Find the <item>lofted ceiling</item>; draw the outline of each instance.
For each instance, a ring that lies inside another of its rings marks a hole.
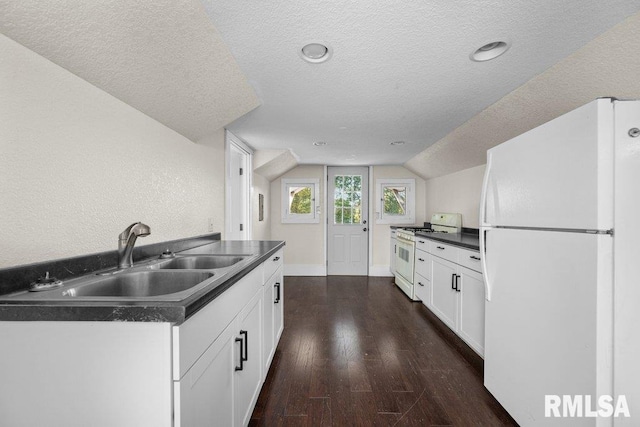
[[[469,0],[439,1],[324,1],[310,2],[290,1],[266,2],[226,0],[202,0],[209,15],[260,98],[262,105],[228,126],[231,131],[257,149],[291,149],[302,163],[339,165],[403,164],[524,83],[547,69],[608,29],[640,9],[638,0],[538,0],[487,1]],[[511,42],[511,48],[502,56],[489,62],[472,62],[468,56],[478,47],[497,40]],[[306,43],[325,42],[333,51],[332,57],[323,64],[311,64],[302,60],[298,52]],[[392,141],[404,141],[405,145],[389,146]],[[318,141],[327,142],[324,146],[313,146]]]
[[[365,165],[402,164],[423,177],[432,177],[480,164],[486,149],[593,96],[617,95],[607,90],[632,86],[640,67],[631,52],[638,51],[625,35],[638,36],[633,28],[593,50],[611,65],[604,79],[585,72],[596,69],[584,47],[640,9],[640,0],[452,0],[320,1],[314,2],[237,0],[113,0],[102,2],[75,0],[0,0],[0,32],[193,140],[203,140],[225,126],[255,149],[273,154],[261,168],[270,176],[293,164]],[[503,56],[488,62],[472,62],[468,56],[480,46],[501,39],[512,45]],[[309,42],[325,42],[332,50],[331,59],[319,65],[302,61],[299,50]],[[618,68],[626,77],[610,87],[610,77]],[[575,93],[581,94],[565,103],[559,97]],[[393,141],[405,142],[391,147]]]

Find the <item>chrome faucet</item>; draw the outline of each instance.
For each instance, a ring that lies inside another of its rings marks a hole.
[[[132,256],[133,250],[137,237],[144,237],[150,234],[150,228],[148,225],[139,222],[132,224],[128,227],[119,235],[118,246],[118,269],[130,268],[133,264]]]

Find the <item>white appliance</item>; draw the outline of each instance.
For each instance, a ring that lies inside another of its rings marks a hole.
[[[415,258],[415,232],[432,233],[461,233],[461,214],[455,213],[434,213],[431,219],[431,228],[425,227],[404,227],[396,230],[396,244],[395,283],[411,300],[420,301],[415,295],[414,288]]]
[[[640,190],[640,102],[598,99],[488,151],[480,208],[480,241],[486,293],[485,353],[484,382],[486,387],[521,426],[614,426],[640,425],[640,316],[640,281],[636,266],[640,258]],[[583,417],[562,418],[568,414],[561,405],[557,414],[552,409],[557,398],[549,397],[548,413],[545,417],[545,396],[558,396],[562,400],[564,394],[587,405],[588,395],[592,410],[599,410],[598,398],[612,395],[614,406],[624,397],[632,418],[590,417],[586,407],[581,408]]]

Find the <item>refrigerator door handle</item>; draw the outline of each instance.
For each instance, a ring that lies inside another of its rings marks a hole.
[[[482,269],[485,288],[485,297],[486,301],[491,301],[491,288],[487,265],[486,239],[486,235],[489,230],[481,227],[479,235],[480,239],[481,266]]]
[[[480,205],[479,220],[480,226],[487,226],[486,220],[487,208],[487,194],[489,186],[491,169],[492,158],[491,153],[487,153],[487,163],[484,176],[481,194]]]

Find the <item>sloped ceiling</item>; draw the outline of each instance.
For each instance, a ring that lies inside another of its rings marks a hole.
[[[504,97],[407,162],[404,166],[424,178],[432,178],[486,163],[486,150],[557,117],[599,97],[615,97],[621,99],[640,99],[640,56],[634,53],[640,51],[640,14],[636,14],[624,21]]]
[[[253,159],[254,165],[254,172],[257,173],[265,178],[270,182],[292,169],[298,165],[298,161],[289,150],[260,150],[255,152]]]
[[[314,2],[294,1],[263,2],[228,0],[202,0],[209,15],[262,100],[262,105],[230,125],[228,129],[256,149],[289,149],[304,163],[338,165],[403,164],[503,97],[640,9],[640,0],[522,0],[500,1],[459,0],[321,1]],[[505,40],[513,44],[506,54],[492,61],[480,63],[471,61],[468,56],[480,46],[498,40]],[[299,52],[305,44],[319,41],[333,49],[332,57],[322,64],[310,64],[301,59]],[[392,141],[405,141],[405,145],[390,147]],[[313,146],[318,141],[326,142],[326,146]]]
[[[56,0],[0,0],[0,32],[91,83],[194,141],[205,137],[259,105],[257,96],[205,12],[202,4],[196,0],[118,0],[114,1]]]

